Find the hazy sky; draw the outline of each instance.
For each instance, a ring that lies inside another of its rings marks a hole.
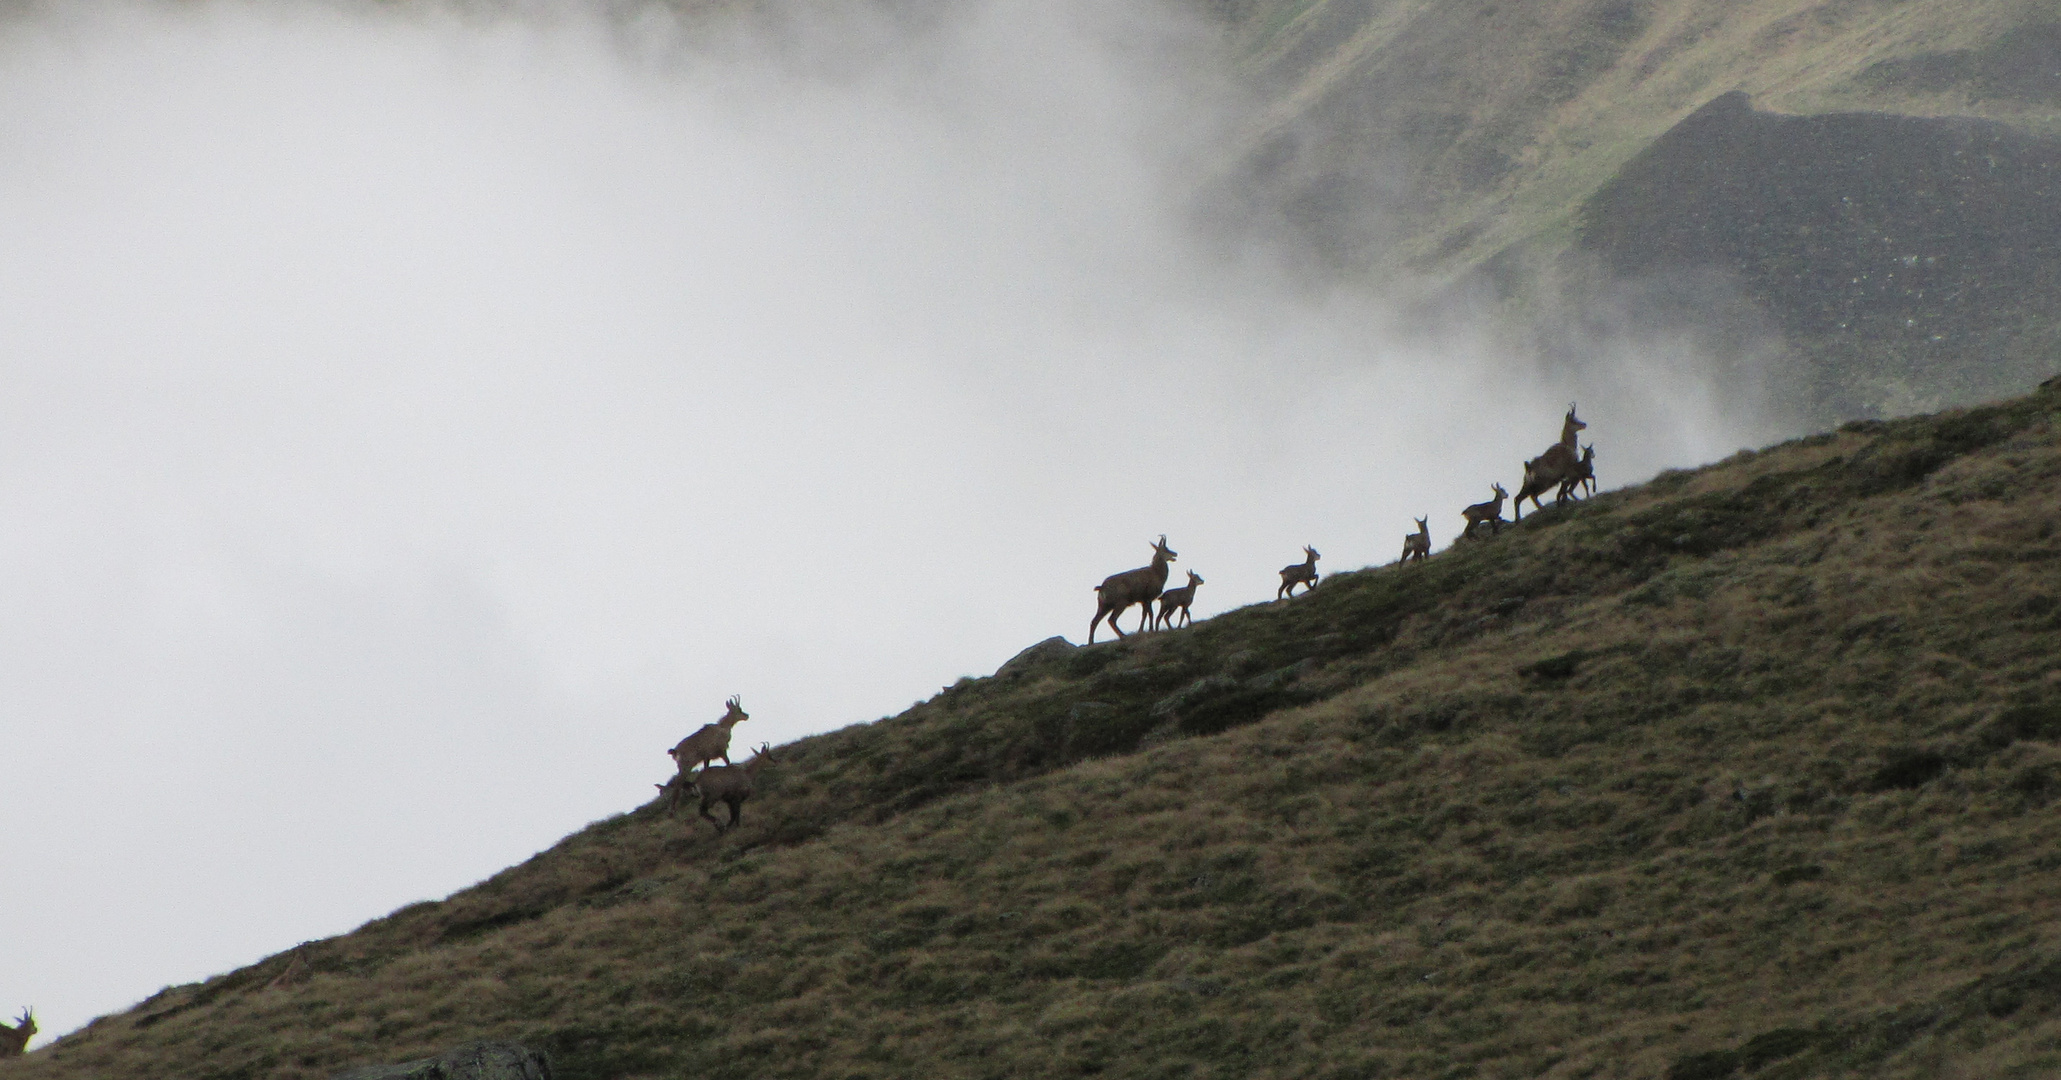
[[[1554,438],[1567,401],[1580,398],[1607,486],[1723,455],[1769,434],[1693,376],[1699,358],[1668,336],[1599,341],[1586,376],[1545,373],[1467,313],[1409,331],[1367,287],[1314,288],[1278,270],[1279,253],[1195,237],[1186,200],[1241,116],[1200,30],[1142,2],[991,0],[901,25],[814,14],[778,34],[685,34],[666,20],[281,2],[52,7],[0,21],[0,645],[0,824],[12,841],[0,890],[0,1007],[34,1003],[49,1036],[139,999],[470,884],[594,820],[638,805],[672,767],[663,750],[741,693],[754,745],[878,718],[1054,633],[1083,640],[1098,580],[1142,563],[1159,533],[1203,576],[1196,616],[1272,597],[1278,569],[1314,543],[1327,573],[1393,560],[1420,513],[1443,547],[1469,504]]]

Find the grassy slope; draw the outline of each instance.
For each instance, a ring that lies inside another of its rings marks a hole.
[[[2035,0],[1723,0],[1193,0],[1226,20],[1255,74],[1274,88],[1272,120],[1253,135],[1254,155],[1265,159],[1269,142],[1301,130],[1316,133],[1296,145],[1301,158],[1287,183],[1322,187],[1370,168],[1369,158],[1407,156],[1410,183],[1432,196],[1405,216],[1403,233],[1371,254],[1440,275],[1456,276],[1520,244],[1560,247],[1572,234],[1576,209],[1638,152],[1692,111],[1732,89],[1749,92],[1758,108],[1790,113],[1872,110],[1919,116],[1982,116],[2052,133],[2061,123],[2054,102],[1993,94],[1951,64],[1924,67],[1932,77],[1883,77],[1900,62],[1980,50],[2020,28],[2056,22],[2051,6]]]
[[[1854,418],[1929,411],[2022,392],[2045,374],[2061,328],[2046,252],[2061,236],[2041,140],[2061,133],[2061,15],[2048,0],[1189,0],[1222,20],[1271,110],[1249,134],[1222,183],[1277,211],[1309,250],[1338,269],[1472,290],[1486,281],[1505,303],[1506,327],[1555,364],[1578,369],[1593,350],[1592,332],[1623,332],[1622,319],[1666,337],[1685,332],[1711,361],[1718,394],[1779,399],[1799,431]],[[1895,114],[1913,121],[1849,160],[1855,139],[1828,138],[1744,164],[1677,138],[1666,169],[1640,168],[1687,116],[1733,90],[1744,92],[1763,115]],[[1987,166],[1975,152],[1943,171],[1928,156],[1967,129],[1940,116],[1998,121]],[[1894,264],[1843,274],[1854,266],[1885,261],[1890,239],[1947,267],[1916,287]],[[1965,201],[2000,193],[2033,209],[2016,224],[1987,230]],[[1629,242],[1600,255],[1594,227],[1643,202],[1656,212],[1623,219]],[[1781,193],[1708,210],[1748,177],[1774,178]],[[1688,188],[1623,182],[1629,173],[1701,180]],[[1669,254],[1656,269],[1721,272],[1656,277],[1624,268]],[[1691,241],[1670,253],[1646,242],[1671,231]],[[2010,256],[2013,249],[2040,250],[2031,272]]]
[[[1047,655],[954,687],[898,717],[794,743],[735,836],[645,808],[601,822],[472,889],[303,948],[303,973],[272,986],[289,956],[163,994],[0,1069],[0,1080],[130,1076],[319,1078],[344,1065],[417,1056],[472,1037],[509,1036],[551,1049],[566,1077],[1149,1077],[1600,1076],[1996,1076],[2061,1071],[2061,912],[2049,900],[2061,862],[2061,534],[2061,384],[1996,408],[1844,429],[1611,494],[1413,565],[1335,575],[1307,598],[1233,611],[1186,630]]]

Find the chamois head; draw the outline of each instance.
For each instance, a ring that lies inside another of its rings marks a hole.
[[[1586,429],[1587,425],[1576,416],[1576,404],[1571,402],[1564,420],[1563,441],[1572,441],[1575,432]]]
[[[1304,549],[1309,563],[1314,563],[1319,560],[1320,555],[1315,548],[1306,545]]]
[[[1203,578],[1198,574],[1191,570],[1186,572],[1187,578],[1187,587],[1191,589],[1205,582]]]
[[[1492,490],[1497,500],[1507,499],[1508,495],[1507,491],[1498,483],[1492,483]]]
[[[1166,535],[1162,534],[1153,546],[1155,551],[1155,559],[1163,557],[1167,562],[1177,561],[1177,554],[1168,547]]]
[[[749,718],[748,714],[741,709],[741,695],[729,698],[726,703],[726,714],[716,722],[726,728]]]
[[[13,1057],[23,1054],[28,1043],[38,1031],[32,1010],[25,1006],[21,1017],[15,1026],[0,1025],[0,1058]]]
[[[1418,532],[1428,534],[1428,518],[1422,517],[1413,519],[1418,527]]]

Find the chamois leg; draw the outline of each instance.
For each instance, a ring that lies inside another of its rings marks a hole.
[[[1098,603],[1098,610],[1093,620],[1091,620],[1090,632],[1088,636],[1088,644],[1094,643],[1094,637],[1097,626],[1109,612],[1107,606]],[[1113,619],[1111,623],[1113,629]]]
[[[708,811],[714,800],[705,799],[700,803],[699,816],[710,821],[720,836],[726,830],[726,826]]]
[[[1154,605],[1153,601],[1146,601],[1141,604],[1141,620],[1139,632],[1145,632],[1151,629],[1152,615]]]
[[[729,826],[734,827],[741,823],[741,807],[743,802],[742,798],[726,798],[725,802],[728,807],[730,816]]]

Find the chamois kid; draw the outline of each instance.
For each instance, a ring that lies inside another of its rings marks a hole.
[[[1197,586],[1206,582],[1201,576],[1192,571],[1187,571],[1188,582],[1185,586],[1164,591],[1159,598],[1159,610],[1153,624],[1155,629],[1173,625],[1174,612],[1178,611],[1184,625],[1193,624],[1189,611]]]
[[[1562,480],[1556,503],[1563,502],[1578,488],[1586,488],[1586,495],[1593,495],[1596,484],[1594,470],[1594,445],[1585,445],[1583,449],[1581,458],[1567,476]]]
[[[1305,546],[1306,559],[1303,563],[1290,565],[1279,571],[1282,581],[1277,593],[1277,599],[1294,596],[1293,589],[1296,584],[1304,584],[1306,592],[1313,588],[1319,577],[1315,566],[1320,556],[1314,547]]]
[[[1476,527],[1484,522],[1489,523],[1493,535],[1499,535],[1501,521],[1500,514],[1502,505],[1508,494],[1498,482],[1492,485],[1494,498],[1488,501],[1471,505],[1463,509],[1463,516],[1467,523],[1462,533],[1462,538],[1468,538],[1474,535]]]
[[[1413,534],[1405,534],[1400,562],[1407,563],[1414,559],[1420,561],[1428,557],[1431,545],[1427,518],[1415,518],[1419,530]]]

